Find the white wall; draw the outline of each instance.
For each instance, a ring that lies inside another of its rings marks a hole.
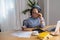
[[[42,10],[41,12],[43,15],[44,17],[44,0],[37,0]]]
[[[44,0],[44,16],[46,25],[49,25],[49,0]]]
[[[59,3],[60,5],[60,0],[49,0],[49,24],[51,25],[52,24],[56,24],[59,19],[60,21],[60,7]]]
[[[44,14],[45,20],[47,25],[55,25],[56,24],[59,19],[60,21],[60,7],[59,3],[60,5],[60,0],[44,0]]]

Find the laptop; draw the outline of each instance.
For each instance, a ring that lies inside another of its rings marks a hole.
[[[56,26],[53,26],[46,29],[48,31],[54,31],[54,32],[59,30],[60,28],[60,21],[58,21]]]

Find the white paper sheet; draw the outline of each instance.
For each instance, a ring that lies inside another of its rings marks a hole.
[[[32,32],[28,32],[21,31],[17,32],[11,34],[14,36],[15,36],[23,38],[30,38]]]

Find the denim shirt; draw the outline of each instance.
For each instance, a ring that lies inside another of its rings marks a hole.
[[[39,18],[35,18],[29,17],[29,18],[23,21],[23,26],[26,26],[28,28],[33,28],[37,26],[42,27],[46,26],[45,25],[45,23],[41,24],[40,25],[40,20],[42,19]],[[41,20],[45,21],[44,20],[44,19]]]

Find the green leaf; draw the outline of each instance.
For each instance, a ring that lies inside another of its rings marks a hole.
[[[37,3],[35,2],[34,2],[33,6]]]
[[[36,4],[36,1],[34,1],[34,4]]]
[[[27,9],[21,12],[25,14],[27,14],[25,13],[31,10],[32,9]]]
[[[37,5],[40,5],[38,3],[37,1]]]
[[[38,1],[37,3],[35,0],[34,1],[28,0],[28,4],[27,5],[32,8],[34,5],[38,5]],[[27,14],[25,13],[31,10],[32,9],[24,9],[26,10],[22,11],[22,13]]]
[[[28,3],[28,6],[31,7],[32,7],[32,5]]]
[[[28,0],[30,4],[32,4],[34,3],[30,0]]]
[[[38,5],[36,4],[39,3],[34,0],[34,4],[32,5]]]

